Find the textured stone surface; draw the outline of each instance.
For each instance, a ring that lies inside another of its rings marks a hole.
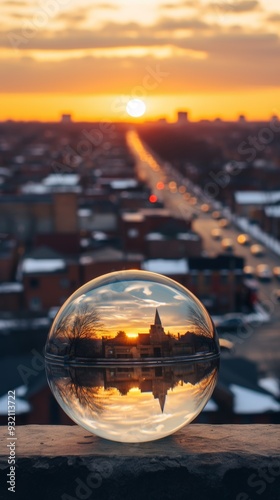
[[[34,426],[17,427],[16,453],[17,457],[16,478],[16,494],[7,492],[6,475],[8,470],[7,455],[7,431],[5,427],[0,428],[0,499],[12,498],[26,500],[60,499],[65,500],[84,499],[129,500],[187,499],[255,500],[280,500],[280,428],[276,425],[223,425],[219,426],[203,425],[190,425],[170,437],[149,443],[135,444],[123,444],[106,441],[96,437],[76,426]]]

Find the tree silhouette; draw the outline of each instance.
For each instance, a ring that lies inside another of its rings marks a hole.
[[[64,315],[58,320],[57,324],[55,324],[51,339],[51,345],[58,346],[64,344],[67,339],[67,346],[64,353],[72,357],[76,354],[77,345],[81,343],[82,340],[92,340],[100,339],[102,333],[106,332],[105,331],[103,324],[100,320],[99,315],[96,308],[92,307],[89,302],[82,301],[77,304],[72,304],[64,311]]]
[[[101,389],[104,389],[104,386],[96,385],[86,385],[81,382],[79,374],[80,369],[74,368],[67,369],[67,382],[60,383],[60,380],[56,381],[56,387],[58,390],[60,396],[68,407],[69,403],[77,401],[82,409],[88,410],[93,413],[101,414],[109,404],[109,396],[114,394],[114,389],[112,388],[106,389],[106,392],[102,395]]]

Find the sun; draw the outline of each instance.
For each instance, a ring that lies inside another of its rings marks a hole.
[[[129,338],[134,339],[138,338],[138,333],[126,333],[126,336]]]
[[[140,117],[144,115],[146,111],[146,106],[145,102],[140,99],[136,98],[132,99],[130,99],[127,104],[126,109],[127,113],[132,117],[136,118]]]

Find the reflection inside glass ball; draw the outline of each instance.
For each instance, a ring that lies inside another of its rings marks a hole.
[[[218,339],[211,319],[201,303],[186,289],[172,280],[157,274],[140,271],[124,271],[109,274],[88,283],[75,292],[62,307],[55,319],[46,344],[46,365],[49,384],[57,400],[65,411],[75,422],[99,436],[110,440],[126,442],[142,442],[158,439],[169,435],[194,419],[201,411],[211,396],[217,380],[219,357]]]

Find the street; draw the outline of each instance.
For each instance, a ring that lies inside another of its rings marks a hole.
[[[255,269],[258,264],[267,264],[271,270],[276,266],[280,265],[279,257],[269,250],[265,248],[265,255],[261,257],[253,256],[250,251],[250,245],[246,246],[240,245],[237,241],[237,236],[242,232],[231,224],[226,228],[221,228],[222,238],[216,241],[211,235],[211,230],[220,226],[217,221],[212,218],[211,211],[207,213],[202,212],[200,208],[205,201],[199,194],[199,189],[184,178],[168,164],[159,161],[156,157],[142,142],[136,132],[130,131],[127,136],[127,142],[136,160],[136,171],[139,178],[146,183],[157,197],[173,215],[188,219],[193,217],[193,229],[203,237],[204,254],[208,256],[214,256],[222,252],[221,239],[230,238],[234,245],[234,255],[245,257],[245,265],[251,266]],[[234,351],[234,355],[243,356],[253,361],[257,362],[260,372],[268,376],[280,378],[280,343],[279,339],[280,331],[280,301],[277,301],[273,293],[275,289],[280,288],[280,282],[273,278],[268,282],[258,281],[258,295],[261,305],[270,315],[270,321],[253,326],[244,337],[236,336]],[[251,244],[258,243],[252,239]]]

